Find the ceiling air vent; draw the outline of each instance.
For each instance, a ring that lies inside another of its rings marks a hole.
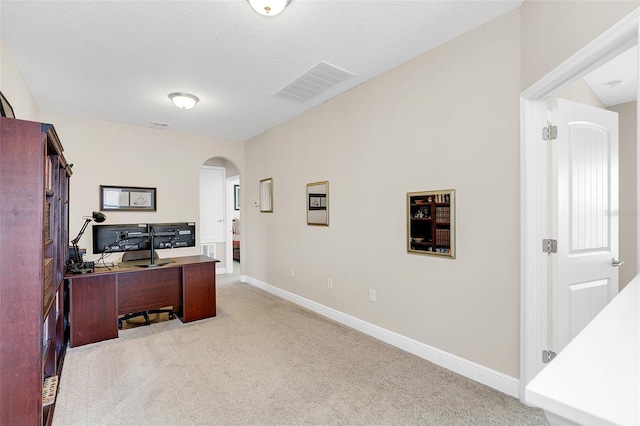
[[[274,96],[287,100],[302,103],[314,97],[344,81],[355,76],[355,75],[347,71],[325,62],[320,62],[290,83],[279,90]]]
[[[160,122],[156,121],[151,121],[152,127],[159,128],[167,128],[169,125],[169,123]]]

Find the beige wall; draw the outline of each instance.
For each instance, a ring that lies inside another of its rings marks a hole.
[[[565,89],[561,91],[556,95],[554,97],[550,98],[547,104],[549,109],[553,109],[553,99],[560,98],[583,104],[606,109],[606,106],[593,91],[584,79],[580,79]]]
[[[234,163],[241,171],[244,167],[244,144],[240,142],[110,122],[62,114],[40,112],[10,52],[2,44],[0,89],[10,101],[19,119],[48,122],[54,124],[64,147],[64,154],[69,163],[74,163],[71,185],[70,222],[70,234],[74,238],[84,222],[81,217],[99,209],[99,185],[114,185],[152,187],[157,188],[157,212],[107,212],[107,223],[134,223],[188,221],[199,222],[199,168],[211,157],[223,157]],[[98,256],[93,255],[91,241],[92,234],[89,226],[78,244],[87,250],[86,260],[95,260]],[[161,257],[181,255],[199,254],[199,247],[162,251]],[[111,260],[118,260],[120,253],[112,255]]]
[[[237,164],[241,170],[244,166],[244,145],[240,142],[217,139],[196,135],[129,125],[60,114],[44,114],[44,121],[53,122],[65,148],[64,154],[70,163],[74,163],[71,190],[70,219],[70,231],[73,237],[83,224],[82,216],[99,209],[99,185],[115,185],[149,187],[157,187],[157,212],[107,212],[107,223],[139,223],[185,221],[199,222],[199,169],[211,157],[224,157]],[[164,257],[199,254],[199,247],[161,251],[159,255]],[[86,259],[91,260],[95,258],[91,249],[91,232],[89,228],[80,241],[80,246],[88,248]]]
[[[637,102],[633,101],[607,108],[619,114],[619,144],[620,196],[619,215],[620,237],[620,258],[626,263],[619,269],[619,287],[621,291],[638,272],[637,229],[638,213],[637,196]]]
[[[16,118],[27,120],[38,121],[39,117],[40,111],[19,69],[13,59],[9,50],[0,35],[0,89],[13,108]]]
[[[640,6],[640,0],[604,0],[600,1],[594,0],[525,0],[520,8],[522,13],[522,77],[521,86],[523,90],[529,87],[601,34],[634,10]]]
[[[244,187],[249,200],[257,199],[258,180],[267,177],[274,177],[274,214],[260,214],[256,208],[246,209],[247,275],[385,328],[515,377],[518,373],[519,317],[519,132],[518,128],[519,62],[519,11],[515,11],[397,68],[246,143],[247,177]],[[453,260],[406,253],[406,192],[455,188],[457,209],[457,258]],[[330,181],[330,227],[306,226],[305,183],[324,180]],[[377,303],[369,302],[369,289],[377,290]],[[327,278],[333,278],[333,290],[327,290]],[[295,268],[295,278],[289,278],[289,268]]]

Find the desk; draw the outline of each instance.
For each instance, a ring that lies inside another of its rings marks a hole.
[[[108,270],[98,270],[94,273],[64,276],[68,286],[70,341],[70,347],[78,346],[118,337],[117,317],[122,314],[172,306],[181,322],[189,322],[216,316],[215,264],[219,261],[206,256],[186,256],[172,258],[175,262],[152,268],[145,268],[132,266],[124,267],[116,266]]]

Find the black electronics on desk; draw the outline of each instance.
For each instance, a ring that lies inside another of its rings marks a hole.
[[[196,230],[194,222],[184,222],[181,223],[124,224],[93,225],[93,253],[100,253],[123,252],[146,250],[150,251],[151,257],[149,264],[137,266],[158,266],[155,262],[154,250],[163,249],[190,247],[196,246]]]

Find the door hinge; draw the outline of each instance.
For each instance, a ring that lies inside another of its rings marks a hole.
[[[557,126],[551,125],[549,125],[542,128],[542,136],[545,141],[558,139],[557,138],[558,133],[557,128]]]
[[[549,362],[555,358],[557,354],[554,352],[550,350],[543,350],[542,353],[542,362],[545,364],[549,363]]]
[[[542,242],[542,251],[548,254],[549,255],[553,253],[557,253],[557,240],[553,239],[543,239]]]

